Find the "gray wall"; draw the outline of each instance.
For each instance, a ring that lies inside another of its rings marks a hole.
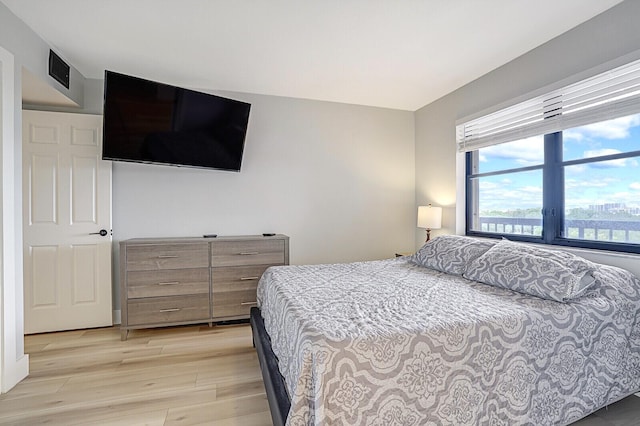
[[[7,390],[28,373],[28,356],[24,355],[23,285],[22,194],[22,152],[21,79],[22,69],[26,68],[50,86],[78,104],[82,103],[84,84],[84,78],[72,67],[70,71],[72,82],[68,90],[48,76],[48,65],[49,45],[14,15],[4,4],[0,3],[0,61],[2,89],[0,93],[2,103],[8,105],[2,108],[0,131],[3,135],[0,139],[2,163],[0,170],[2,185],[2,201],[0,206],[3,225],[0,270],[3,276],[0,280],[0,304],[12,307],[3,313],[3,321],[0,321],[0,348],[2,352],[0,366],[0,384],[3,392]],[[15,358],[7,352],[15,349]],[[13,82],[6,81],[11,75]]]
[[[206,233],[225,235],[260,234],[264,232],[275,232],[290,235],[291,264],[358,261],[392,257],[396,251],[412,251],[415,221],[414,116],[412,112],[317,101],[239,93],[215,92],[220,95],[252,103],[252,107],[241,173],[168,166],[113,162],[114,310],[120,310],[118,242],[137,237],[199,236]],[[103,81],[87,79],[83,96],[84,109],[40,107],[36,109],[102,114]]]
[[[389,257],[398,251],[407,251],[413,249],[413,231],[415,219],[414,116],[413,112],[327,102],[231,92],[216,92],[216,94],[248,102],[252,105],[241,173],[180,167],[113,162],[113,228],[114,242],[136,237],[197,236],[207,233],[226,235],[271,232],[285,233],[291,237],[291,262],[296,264],[363,260]],[[84,109],[44,107],[33,108],[59,111],[102,114],[103,80],[87,79],[84,92]]]
[[[0,2],[0,45],[15,55],[18,73],[19,74],[22,67],[27,68],[31,73],[62,94],[82,107],[84,95],[85,78],[64,58],[64,52],[54,49],[55,53],[70,65],[70,85],[68,89],[48,75],[48,65],[49,51],[52,47],[48,44],[12,13],[4,4]]]
[[[415,219],[414,116],[411,112],[278,97],[229,93],[224,95],[253,103],[241,173],[114,162],[113,169],[114,301],[114,308],[119,309],[117,246],[119,241],[134,237],[193,236],[211,233],[224,235],[274,232],[288,234],[291,238],[291,263],[313,263],[351,261],[392,257],[395,252],[412,250]],[[49,46],[0,3],[0,44],[16,55],[18,75],[22,66],[79,104],[81,108],[62,108],[25,105],[29,109],[102,114],[103,81],[85,79],[72,69],[72,88],[68,91],[48,76],[46,65]],[[16,77],[17,95],[20,96],[20,79]]]
[[[484,114],[556,87],[571,83],[640,57],[640,36],[637,19],[640,15],[640,1],[628,0],[613,8],[446,96],[416,111],[416,200],[418,205],[430,202],[444,207],[442,231],[434,231],[434,235],[456,233],[456,227],[463,224],[456,220],[456,206],[465,199],[458,199],[456,165],[458,158],[455,145],[455,124],[458,119]],[[631,256],[582,252],[595,259],[627,267],[640,275],[639,257]],[[422,243],[424,236],[422,232],[416,232],[416,247]]]
[[[409,112],[261,95],[225,94],[253,104],[241,173],[114,162],[113,181],[113,227],[115,241],[135,237],[172,236],[197,236],[207,233],[230,235],[278,232],[291,236],[291,262],[298,264],[363,260],[390,257],[397,250],[410,249],[413,243],[414,199],[414,127],[413,114]]]
[[[415,219],[414,120],[411,112],[269,96],[225,93],[229,97],[250,102],[252,107],[241,173],[232,172],[113,162],[113,231],[116,254],[118,241],[134,237],[199,236],[206,233],[225,235],[260,234],[266,231],[290,235],[291,264],[357,261],[392,257],[396,251],[412,250]],[[119,291],[116,285],[114,304],[119,307]]]
[[[113,182],[113,217],[114,243],[131,237],[199,235],[204,233],[241,234],[273,231],[291,235],[291,263],[312,263],[359,260],[388,257],[395,251],[408,251],[423,244],[424,231],[415,228],[415,206],[431,202],[444,207],[443,228],[433,234],[454,233],[457,225],[455,211],[457,203],[456,180],[455,123],[457,119],[493,109],[549,86],[564,84],[596,73],[605,67],[640,57],[640,32],[636,30],[635,18],[640,15],[640,2],[629,0],[414,113],[393,110],[247,94],[226,94],[253,103],[251,120],[242,173],[237,173],[147,165],[114,163]],[[0,44],[16,55],[16,61],[60,91],[59,84],[47,77],[45,65],[49,46],[18,20],[0,2]],[[102,110],[102,80],[85,80],[81,75],[76,81],[82,83],[65,94],[84,107],[78,110],[66,109],[59,110],[99,114]],[[604,256],[624,264],[638,259],[622,256]]]

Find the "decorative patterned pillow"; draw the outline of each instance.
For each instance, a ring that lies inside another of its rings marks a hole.
[[[496,241],[486,240],[479,240],[471,237],[452,235],[438,236],[428,242],[413,255],[411,256],[410,261],[416,264],[429,268],[455,275],[462,275],[466,270],[470,262],[480,256],[496,244]]]
[[[581,295],[594,284],[595,280],[593,273],[596,268],[596,264],[573,254],[562,251],[547,250],[520,243],[502,240],[489,250],[473,261],[465,273],[465,278],[539,297],[545,299],[566,302]]]

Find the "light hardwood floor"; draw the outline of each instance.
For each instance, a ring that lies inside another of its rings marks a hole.
[[[248,324],[209,327],[205,325],[130,331],[128,341],[121,342],[118,327],[25,336],[25,351],[30,354],[30,376],[9,392],[0,396],[0,425],[170,425],[253,426],[272,425],[260,371]],[[575,426],[640,426],[640,397],[630,396],[577,422]]]
[[[209,327],[206,325],[131,331],[127,342],[120,341],[120,330],[116,327],[25,336],[25,352],[30,354],[30,376],[9,392],[0,396],[0,424],[5,425],[212,425],[272,425],[256,353],[252,343],[250,327],[246,324]]]

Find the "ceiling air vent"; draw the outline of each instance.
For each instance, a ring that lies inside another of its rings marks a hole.
[[[69,89],[69,77],[70,69],[69,65],[64,62],[57,54],[50,50],[49,57],[49,75],[57,81],[68,89]]]

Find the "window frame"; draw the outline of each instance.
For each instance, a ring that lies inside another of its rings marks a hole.
[[[465,152],[465,234],[469,236],[492,238],[508,238],[509,240],[552,245],[630,253],[640,253],[640,244],[608,241],[579,239],[562,236],[565,210],[564,203],[565,194],[564,171],[567,166],[606,161],[640,156],[640,150],[595,157],[563,161],[562,155],[563,149],[563,135],[562,131],[544,134],[544,161],[542,165],[530,166],[473,174],[474,155],[477,155],[478,150]],[[542,233],[540,237],[536,236],[472,230],[473,218],[473,209],[475,190],[473,180],[481,177],[542,169]]]

